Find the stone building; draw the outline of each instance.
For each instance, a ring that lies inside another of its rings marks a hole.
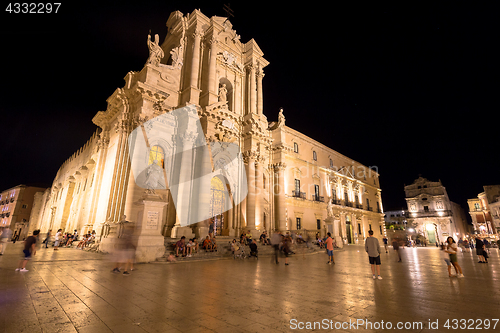
[[[464,212],[460,205],[450,201],[446,189],[442,184],[440,180],[437,182],[432,182],[420,176],[413,184],[404,187],[409,214],[408,225],[413,227],[417,233],[425,237],[429,243],[444,242],[449,235],[456,239],[464,237],[469,233],[468,226]]]
[[[484,192],[478,194],[477,198],[470,199],[468,200],[469,212],[473,224],[474,232],[482,235],[485,237],[500,233],[500,185],[491,185],[489,186],[483,186]]]
[[[402,228],[402,229],[406,229],[406,228],[408,221],[409,214],[407,210],[403,209],[400,210],[388,211],[383,212],[385,213],[384,221],[387,228],[388,227],[392,226],[397,229]]]
[[[34,204],[35,195],[42,193],[47,189],[39,187],[23,185],[19,185],[1,192],[0,197],[0,227],[7,227],[11,229],[15,235],[19,234],[21,239],[27,236],[30,217]]]
[[[197,165],[210,162],[215,168],[220,161],[200,153],[194,142],[217,142],[238,144],[248,180],[248,195],[226,212],[222,207],[235,201],[227,180],[222,176],[212,177],[210,193],[210,210],[215,218],[215,234],[234,237],[244,230],[250,230],[256,235],[263,231],[308,230],[312,233],[331,231],[337,238],[338,243],[356,243],[367,236],[367,230],[374,228],[376,237],[382,234],[383,218],[379,179],[376,168],[367,167],[286,126],[283,110],[279,112],[277,121],[269,122],[263,110],[263,88],[264,68],[269,64],[255,40],[244,43],[225,17],[207,17],[197,9],[185,16],[178,11],[172,13],[167,20],[168,34],[160,45],[158,35],[146,41],[151,53],[143,69],[126,74],[124,87],[117,89],[107,100],[107,110],[98,112],[92,120],[99,128],[84,146],[72,155],[60,168],[51,187],[40,199],[42,207],[34,220],[43,233],[48,229],[78,230],[82,232],[93,230],[107,238],[110,227],[125,219],[155,229],[164,237],[196,236],[201,237],[207,235],[207,220],[187,226],[181,225],[174,201],[179,196],[166,189],[146,190],[138,185],[130,166],[128,138],[134,129],[143,127],[146,132],[148,121],[186,106],[194,108],[196,121],[200,122],[203,133],[181,133],[178,140],[183,148],[174,147],[159,138],[149,139],[147,155],[141,157],[148,164],[175,174],[166,175],[165,179],[192,177],[198,172]],[[195,201],[205,200],[191,188],[181,194]],[[156,202],[154,212],[145,208],[146,202]],[[186,211],[193,207],[183,206]]]

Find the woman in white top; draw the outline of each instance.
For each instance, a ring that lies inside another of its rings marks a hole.
[[[449,254],[450,260],[456,271],[457,275],[457,277],[463,277],[462,270],[458,263],[457,256],[458,249],[457,245],[452,237],[451,236],[447,238],[447,243],[448,245],[446,250],[444,251]]]

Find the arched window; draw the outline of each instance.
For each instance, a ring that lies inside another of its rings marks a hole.
[[[296,153],[300,152],[299,151],[298,143],[294,142],[294,152]]]
[[[333,161],[331,158],[329,162],[330,162],[330,168],[333,168],[334,164],[333,166]]]
[[[150,151],[148,165],[155,163],[159,166],[163,168],[164,166],[164,153],[163,149],[159,146],[153,146]]]
[[[317,161],[317,155],[315,151],[313,151],[313,160],[316,161]]]

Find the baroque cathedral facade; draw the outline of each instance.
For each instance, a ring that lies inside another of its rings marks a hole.
[[[142,70],[125,75],[125,86],[117,89],[107,100],[107,109],[96,113],[92,121],[99,127],[88,142],[63,163],[57,173],[51,188],[35,197],[36,208],[31,217],[30,229],[74,231],[82,233],[94,230],[102,236],[106,225],[112,225],[125,219],[135,223],[140,217],[145,189],[137,185],[131,166],[128,139],[132,131],[149,120],[185,106],[194,106],[206,142],[225,142],[238,144],[246,173],[248,194],[241,202],[234,201],[231,209],[224,211],[230,191],[221,177],[214,177],[210,191],[210,209],[214,222],[216,235],[236,236],[246,229],[257,235],[263,231],[293,231],[325,234],[330,231],[339,245],[363,241],[371,228],[380,239],[385,233],[378,171],[374,168],[365,166],[285,125],[285,114],[280,110],[277,121],[268,121],[263,109],[263,87],[264,69],[269,63],[254,39],[244,44],[226,17],[207,17],[198,10],[186,15],[178,11],[171,13],[167,21],[168,33],[162,44],[157,36],[148,38],[150,56]],[[177,238],[182,235],[204,237],[208,232],[208,220],[180,227],[171,191],[167,188],[154,191],[157,198],[163,202],[158,229],[162,236]],[[163,169],[174,152],[171,147],[158,140],[149,143],[147,161]],[[189,145],[193,138],[181,137],[184,146]],[[180,168],[186,170],[187,165],[183,162]]]

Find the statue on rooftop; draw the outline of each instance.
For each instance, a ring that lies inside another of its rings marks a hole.
[[[148,34],[148,41],[147,41],[149,52],[149,57],[146,63],[147,64],[151,64],[155,66],[159,66],[161,60],[164,56],[164,52],[160,46],[159,45],[159,36],[157,33],[155,36],[155,40],[153,41],[151,40],[151,36],[152,35]]]

